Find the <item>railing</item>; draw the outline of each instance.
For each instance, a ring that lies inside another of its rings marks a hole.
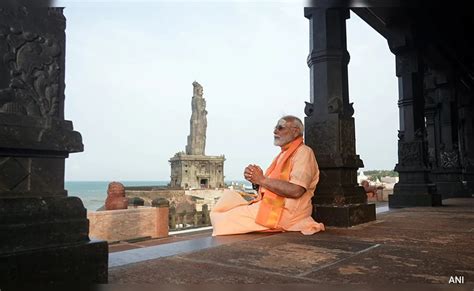
[[[169,209],[169,230],[182,230],[186,229],[202,227],[211,225],[210,220],[208,205],[204,204],[202,207],[202,211],[198,211],[188,212],[185,211],[180,213],[176,213],[175,207],[171,206]]]
[[[181,230],[201,227],[210,226],[211,224],[210,219],[210,215],[209,206],[206,204],[202,205],[202,211],[197,211],[195,210],[191,212],[184,211],[177,213],[175,206],[169,206],[169,201],[165,198],[156,198],[151,203],[153,207],[164,207],[169,208],[169,212],[168,221],[169,230]],[[144,199],[137,197],[129,197],[129,207],[139,207],[144,205]]]

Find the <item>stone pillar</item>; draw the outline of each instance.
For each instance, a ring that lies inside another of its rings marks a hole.
[[[439,135],[439,139],[436,144],[437,148],[436,153],[437,154],[436,163],[432,170],[437,193],[441,195],[443,199],[454,197],[469,197],[462,181],[462,172],[459,155],[459,147],[457,113],[457,104],[455,96],[455,89],[452,83],[452,80],[448,80],[448,75],[440,71],[434,71],[435,89],[434,88],[435,100],[438,102],[437,113],[438,118],[434,121],[440,124],[434,127],[438,129]]]
[[[462,168],[463,183],[464,183],[468,193],[474,196],[474,111],[473,92],[467,90],[461,86],[458,86],[458,104],[459,140],[460,156]]]
[[[426,122],[426,138],[428,150],[428,164],[430,169],[433,169],[437,164],[438,151],[439,137],[438,130],[435,126],[440,123],[434,121],[437,117],[437,108],[438,104],[435,100],[435,94],[434,89],[436,88],[433,75],[430,69],[425,72],[424,83],[424,94],[425,96],[424,111]],[[435,178],[432,172],[430,172],[429,177],[430,181],[434,181]]]
[[[65,22],[62,8],[35,8],[17,7],[8,9],[0,8],[0,195],[0,285],[40,282],[68,282],[107,283],[108,246],[104,241],[89,241],[89,222],[81,200],[76,197],[68,197],[64,185],[64,163],[70,153],[83,151],[81,134],[73,130],[72,122],[64,120]]]
[[[161,238],[162,237],[167,237],[169,233],[169,219],[170,211],[169,207],[170,205],[168,200],[164,198],[157,198],[153,200],[152,201],[152,207],[156,207],[156,220],[155,237]]]
[[[210,225],[210,215],[209,206],[206,204],[205,203],[202,207],[202,216],[201,221],[203,225]]]
[[[320,179],[316,189],[313,201],[315,218],[327,225],[346,227],[370,221],[375,220],[375,204],[367,204],[367,197],[363,188],[357,184],[357,169],[364,164],[355,151],[355,130],[352,104],[349,104],[347,67],[349,60],[346,43],[346,20],[349,16],[349,10],[342,8],[305,8],[305,16],[310,22],[310,53],[308,57],[308,65],[310,69],[310,100],[305,109],[305,143],[314,150],[320,169]]]
[[[398,37],[388,38],[390,48],[396,56],[396,73],[399,83],[399,101],[400,125],[398,147],[398,162],[394,170],[399,172],[399,182],[395,184],[393,194],[389,196],[389,207],[432,206],[441,205],[441,199],[440,195],[436,194],[436,188],[430,181],[429,177],[430,169],[428,163],[428,147],[425,140],[424,100],[423,83],[424,71],[422,59],[416,45],[407,42],[407,39],[412,40],[407,35],[399,33]]]
[[[176,229],[177,220],[177,216],[176,209],[174,206],[170,206],[169,209],[169,229]]]

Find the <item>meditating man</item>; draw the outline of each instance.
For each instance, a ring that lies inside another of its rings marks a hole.
[[[246,201],[237,191],[226,191],[211,211],[210,215],[213,228],[213,236],[245,233],[260,231],[300,231],[307,236],[324,230],[324,224],[315,222],[311,216],[312,212],[312,206],[311,199],[319,179],[319,169],[312,149],[303,144],[303,124],[299,118],[289,115],[281,118],[274,129],[274,144],[281,147],[281,152],[273,161],[264,174],[261,168],[256,165],[250,165],[245,168],[244,173],[245,179],[259,186],[258,195],[256,199],[250,202]]]

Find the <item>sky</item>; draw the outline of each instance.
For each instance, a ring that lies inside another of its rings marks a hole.
[[[56,3],[65,7],[64,12],[67,20],[66,37],[66,82],[65,119],[73,121],[74,129],[82,134],[85,152],[71,154],[66,161],[66,181],[92,181],[169,180],[170,174],[169,158],[177,152],[184,150],[190,130],[191,100],[193,93],[192,82],[196,80],[203,86],[208,112],[206,155],[225,155],[224,173],[226,180],[243,180],[243,169],[252,162],[266,168],[279,151],[273,144],[273,128],[280,117],[289,113],[304,119],[304,102],[309,100],[309,70],[306,61],[309,51],[309,20],[303,16],[303,2],[249,1],[114,1],[87,1],[64,0]],[[394,56],[389,50],[386,40],[351,11],[351,17],[347,21],[348,50],[351,56],[349,67],[349,96],[355,107],[356,150],[366,166],[360,170],[379,169],[393,169],[397,161],[398,91]]]

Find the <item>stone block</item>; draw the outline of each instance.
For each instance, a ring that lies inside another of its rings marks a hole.
[[[156,207],[138,207],[138,208],[118,210],[108,211],[91,211],[86,214],[90,222],[89,236],[93,238],[106,240],[110,242],[115,241],[127,240],[144,237],[150,237],[155,238],[168,236],[168,232],[169,208],[165,207],[160,208]]]
[[[346,205],[339,206],[329,205],[313,205],[313,216],[317,222],[321,222],[325,224],[325,226],[348,227],[376,220],[375,204],[350,204]]]

